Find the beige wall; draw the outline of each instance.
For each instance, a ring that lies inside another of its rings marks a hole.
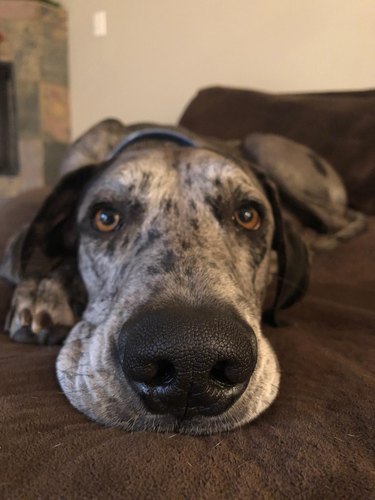
[[[128,122],[147,120],[169,123],[176,121],[188,100],[200,87],[217,84],[277,91],[289,91],[366,88],[375,86],[375,0],[72,0],[61,0],[70,13],[70,54],[73,137],[99,119],[112,115]],[[107,11],[109,32],[106,38],[95,38],[92,33],[92,13],[103,9]]]

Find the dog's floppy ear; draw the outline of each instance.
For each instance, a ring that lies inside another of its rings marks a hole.
[[[77,244],[77,231],[75,225],[77,208],[83,192],[88,184],[99,171],[99,166],[85,166],[63,177],[45,201],[30,225],[24,237],[20,254],[20,278],[44,276],[53,269],[64,261],[70,261],[76,258]]]
[[[60,173],[66,174],[86,165],[91,165],[98,164],[105,160],[111,152],[123,137],[130,133],[131,129],[116,119],[106,119],[97,123],[80,136],[74,143],[70,145],[60,167]]]
[[[277,316],[280,309],[284,309],[289,307],[302,298],[307,289],[309,280],[309,258],[306,246],[298,234],[291,225],[285,224],[282,217],[279,198],[276,188],[264,175],[259,174],[258,177],[264,188],[272,207],[275,226],[273,241],[273,248],[277,254],[278,271],[277,274],[276,293],[272,307],[264,314],[265,321],[277,327],[280,324]]]
[[[343,181],[330,163],[308,147],[283,137],[272,134],[253,133],[246,136],[241,143],[241,151],[245,158],[256,164],[277,186],[284,204],[292,211],[294,215],[308,230],[306,236],[309,240],[309,247],[316,250],[334,248],[338,243],[349,239],[364,230],[366,226],[366,219],[364,215],[349,208],[347,194]]]

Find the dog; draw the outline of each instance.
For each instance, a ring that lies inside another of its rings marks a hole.
[[[197,136],[184,128],[141,124],[128,127],[115,120],[106,120],[93,127],[72,145],[62,165],[64,175],[28,226],[10,242],[0,272],[17,285],[6,324],[13,341],[40,344],[63,343],[56,365],[57,379],[71,404],[96,422],[125,429],[205,434],[231,430],[253,420],[269,407],[277,395],[280,377],[276,355],[261,330],[261,318],[277,326],[280,312],[302,298],[307,288],[311,255],[319,248],[330,248],[362,231],[366,225],[363,215],[348,208],[344,186],[331,166],[310,149],[275,135],[252,134],[239,141],[224,142]],[[273,277],[275,297],[265,312],[264,301]]]

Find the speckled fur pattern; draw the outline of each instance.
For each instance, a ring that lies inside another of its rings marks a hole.
[[[308,148],[281,137],[258,134],[249,135],[241,142],[222,143],[201,138],[180,128],[198,147],[181,147],[170,142],[148,141],[129,147],[109,161],[111,151],[122,138],[143,125],[126,126],[115,120],[107,120],[93,127],[73,144],[62,166],[63,173],[74,172],[90,163],[95,173],[76,195],[79,200],[75,223],[78,233],[78,255],[73,266],[68,261],[41,276],[22,276],[20,261],[27,228],[11,242],[0,273],[18,283],[7,323],[11,338],[17,342],[50,343],[66,338],[57,360],[57,376],[63,391],[74,406],[95,421],[127,430],[148,430],[206,434],[233,429],[254,419],[270,406],[278,392],[280,375],[276,356],[261,329],[262,308],[270,276],[279,271],[272,246],[277,229],[274,202],[271,207],[269,188],[258,179],[266,177],[276,185],[283,197],[283,212],[313,252],[320,248],[327,249],[361,232],[367,224],[364,216],[348,208],[344,186],[332,167]],[[254,331],[257,345],[256,365],[246,389],[231,407],[219,416],[194,416],[188,420],[177,420],[174,416],[150,414],[126,379],[121,364],[119,344],[122,326],[140,311],[152,311],[182,303],[188,307],[230,308]],[[92,227],[93,209],[103,203],[115,206],[121,211],[123,223],[117,231],[105,235],[96,233]],[[233,216],[235,209],[254,202],[261,210],[263,223],[260,231],[248,232],[235,223]],[[315,223],[309,227],[299,216],[307,214]],[[295,269],[299,263],[292,259]]]
[[[75,325],[60,353],[57,362],[57,375],[62,388],[73,405],[93,419],[107,425],[116,425],[128,430],[145,429],[205,434],[234,428],[252,420],[268,407],[276,396],[279,382],[279,371],[275,354],[261,332],[260,321],[269,268],[273,228],[272,209],[256,177],[230,160],[211,151],[166,145],[126,151],[92,184],[81,203],[78,216],[80,230],[79,265],[88,295],[88,305],[80,322]],[[187,305],[219,307],[224,304],[232,306],[255,332],[258,348],[257,364],[246,390],[237,402],[221,416],[194,418],[179,423],[174,417],[148,413],[129,385],[122,371],[117,348],[121,327],[140,307],[151,310],[172,303],[182,303]],[[125,223],[117,232],[105,237],[95,235],[90,229],[89,220],[90,207],[100,202],[123,203]],[[231,216],[236,207],[249,200],[257,202],[264,209],[264,224],[259,232],[249,233],[235,224]]]

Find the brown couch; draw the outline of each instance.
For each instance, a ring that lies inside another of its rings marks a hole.
[[[369,228],[367,232],[329,253],[319,255],[314,262],[310,290],[303,301],[284,314],[290,326],[276,329],[265,326],[265,332],[277,352],[282,373],[280,394],[274,405],[252,424],[234,432],[206,437],[145,433],[127,433],[111,428],[104,428],[90,421],[70,406],[59,388],[53,369],[58,348],[15,345],[4,335],[0,335],[0,498],[32,498],[229,499],[334,498],[367,499],[375,497],[374,451],[375,218],[369,216]],[[251,130],[279,132],[312,145],[336,164],[335,154],[349,188],[353,205],[371,212],[374,208],[375,132],[375,92],[314,96],[280,96],[217,88],[202,91],[183,114],[182,123],[196,131],[220,137],[238,137]],[[0,251],[8,234],[32,213],[44,193],[32,192],[8,203],[1,211]],[[0,316],[4,316],[11,290],[8,284],[1,282]],[[355,120],[362,123],[362,133],[352,140],[349,131]],[[337,144],[344,144],[350,156],[340,165],[341,151]],[[326,119],[331,123],[329,135],[316,132],[327,127]],[[373,158],[372,168],[366,163],[368,158]]]

